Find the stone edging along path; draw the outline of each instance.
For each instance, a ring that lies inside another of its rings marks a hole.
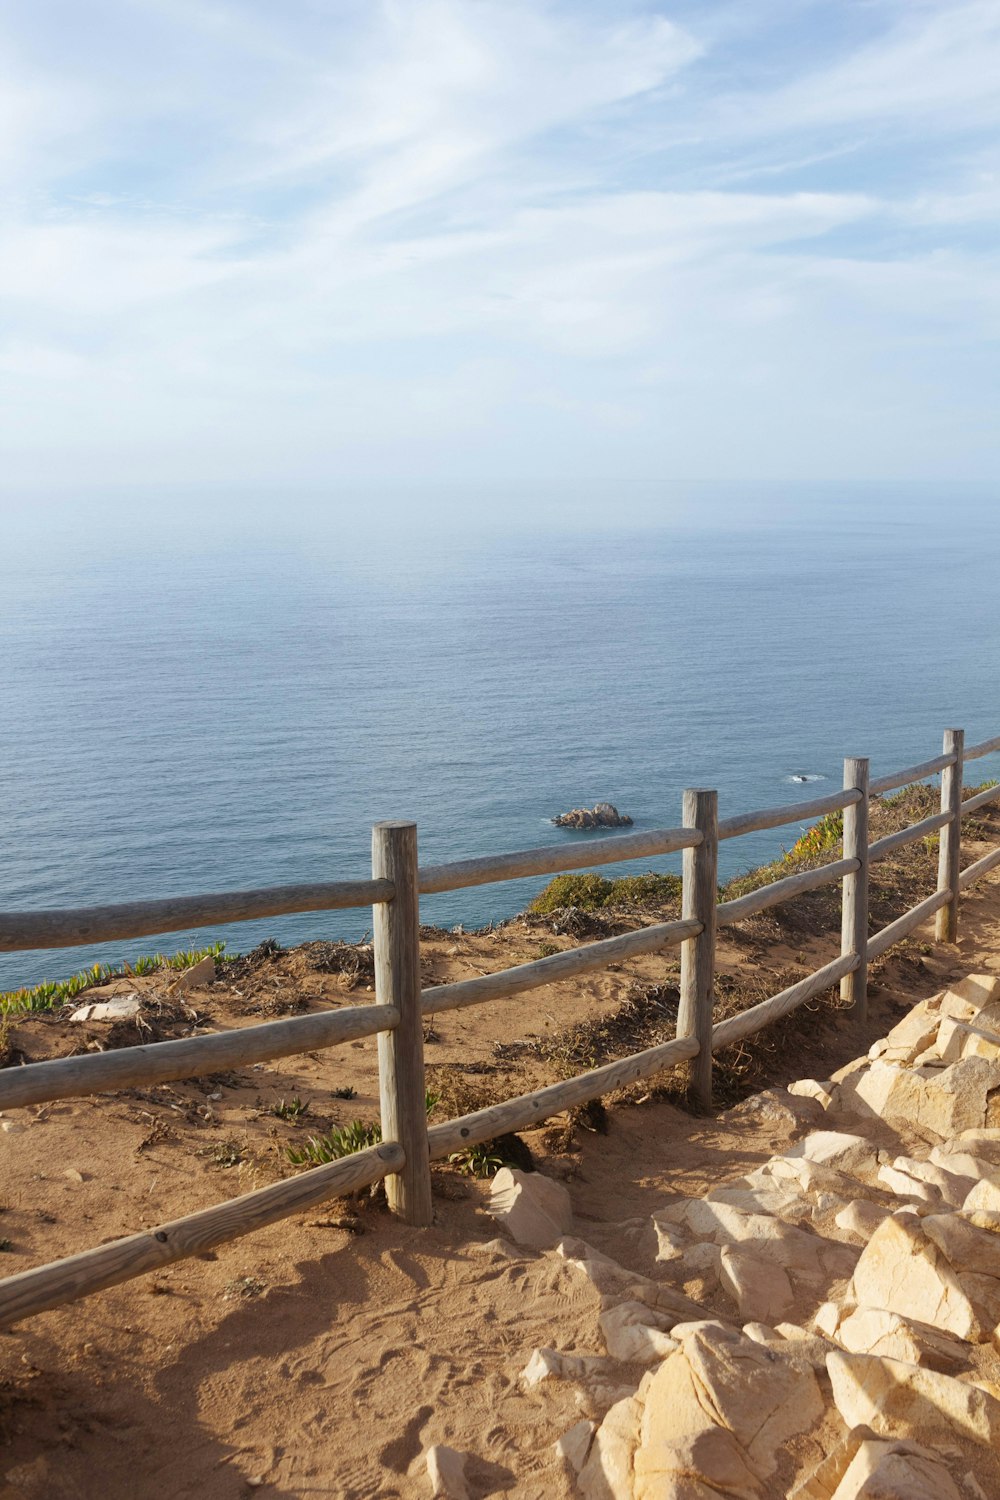
[[[977,974],[919,1004],[863,1057],[826,1080],[791,1084],[795,1107],[809,1105],[816,1128],[751,1172],[700,1197],[667,1200],[652,1216],[657,1248],[647,1276],[628,1269],[573,1236],[569,1194],[544,1176],[503,1170],[495,1180],[491,1210],[513,1240],[561,1260],[593,1283],[601,1297],[604,1350],[585,1355],[538,1348],[520,1376],[526,1389],[553,1379],[574,1382],[583,1416],[555,1445],[584,1500],[767,1500],[980,1500],[1000,1496],[1000,978]],[[458,1500],[465,1492],[460,1454],[433,1449],[427,1459],[436,1494]],[[699,1287],[697,1302],[679,1288]]]

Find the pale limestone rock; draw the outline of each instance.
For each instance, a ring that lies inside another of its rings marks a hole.
[[[868,1069],[869,1061],[865,1056],[852,1060],[831,1074],[831,1081],[836,1085],[841,1084]]]
[[[216,978],[216,964],[213,955],[207,955],[196,963],[183,971],[177,977],[167,988],[167,995],[183,994],[195,988],[213,983]]]
[[[884,1165],[879,1167],[877,1175],[878,1182],[897,1197],[902,1197],[934,1206],[941,1207],[942,1199],[939,1189],[927,1182],[893,1166]]]
[[[994,1343],[1000,1342],[1000,1283],[995,1276],[972,1272],[961,1272],[959,1278],[983,1330],[992,1335]]]
[[[969,1181],[970,1185],[967,1191],[971,1191],[971,1186],[981,1179],[1000,1176],[1000,1167],[967,1151],[951,1148],[958,1143],[946,1142],[932,1148],[929,1154],[928,1161],[942,1169]]]
[[[977,1212],[1000,1213],[1000,1176],[993,1178],[982,1178],[971,1188],[962,1206],[964,1212],[968,1213]]]
[[[761,1213],[790,1220],[810,1216],[812,1204],[793,1186],[768,1175],[756,1174],[759,1180],[751,1185],[745,1180],[715,1188],[705,1195],[705,1200],[712,1203],[724,1203],[746,1213],[757,1214]]]
[[[822,1336],[810,1333],[799,1325],[782,1322],[773,1327],[757,1322],[749,1322],[742,1327],[745,1336],[768,1348],[797,1367],[806,1367],[815,1371],[825,1372],[826,1357],[831,1348],[830,1342]]]
[[[615,1359],[626,1363],[653,1364],[679,1347],[677,1341],[670,1337],[671,1320],[643,1303],[634,1301],[625,1301],[600,1313],[599,1322],[608,1352]]]
[[[885,1309],[926,1323],[962,1338],[977,1340],[981,1335],[980,1324],[956,1274],[935,1245],[924,1233],[916,1216],[901,1210],[883,1222],[862,1252],[854,1272],[853,1293],[857,1305]]]
[[[805,1079],[795,1081],[787,1085],[787,1092],[795,1096],[814,1099],[821,1104],[824,1110],[829,1109],[833,1101],[833,1091],[835,1086],[829,1081],[820,1081],[812,1079]]]
[[[859,1307],[841,1319],[836,1332],[837,1341],[849,1352],[874,1354],[950,1373],[966,1368],[969,1362],[969,1345],[923,1323],[880,1308]]]
[[[970,1056],[980,1056],[992,1060],[1000,1059],[1000,1038],[983,1027],[979,1017],[969,1022],[961,1022],[946,1016],[941,1022],[935,1046],[936,1054],[946,1063],[951,1063]]]
[[[557,1253],[565,1259],[568,1266],[586,1276],[597,1291],[609,1298],[637,1300],[666,1314],[673,1320],[702,1318],[704,1311],[699,1305],[670,1286],[660,1283],[628,1270],[584,1241],[574,1238],[564,1238],[555,1246]]]
[[[840,1131],[825,1130],[813,1132],[785,1151],[786,1159],[803,1158],[808,1161],[838,1170],[851,1176],[866,1172],[874,1172],[877,1165],[876,1151],[870,1142],[859,1136]]]
[[[973,1473],[969,1472],[964,1475],[962,1483],[968,1494],[972,1496],[974,1500],[989,1500],[985,1490],[981,1486]]]
[[[653,1473],[657,1462],[653,1449],[670,1447],[713,1427],[724,1427],[735,1437],[750,1469],[762,1479],[774,1472],[778,1450],[793,1436],[809,1430],[823,1413],[823,1402],[813,1374],[779,1358],[774,1353],[717,1322],[704,1322],[673,1330],[682,1346],[646,1378],[640,1445]]]
[[[594,1434],[588,1457],[577,1479],[577,1486],[584,1500],[633,1500],[633,1459],[639,1440],[639,1425],[643,1409],[640,1399],[629,1395],[611,1407]]]
[[[719,1245],[741,1245],[759,1258],[775,1262],[796,1276],[816,1285],[850,1275],[858,1254],[854,1248],[786,1223],[768,1215],[745,1212],[729,1204],[696,1199],[684,1199],[661,1211],[660,1215],[666,1222],[682,1226],[699,1239],[712,1241]]]
[[[813,1317],[812,1322],[813,1327],[818,1333],[831,1340],[837,1336],[840,1323],[845,1315],[845,1310],[838,1302],[828,1301],[820,1305]]]
[[[597,1424],[587,1419],[582,1419],[560,1437],[553,1446],[557,1456],[566,1463],[574,1474],[579,1474],[587,1459]]]
[[[869,1425],[879,1435],[894,1437],[928,1437],[935,1433],[950,1436],[954,1431],[982,1445],[995,1446],[1000,1439],[1000,1402],[977,1385],[912,1364],[872,1355],[832,1352],[827,1361],[836,1406],[847,1426]]]
[[[962,1206],[977,1177],[962,1174],[957,1164],[945,1167],[932,1160],[923,1161],[907,1156],[899,1156],[894,1159],[891,1168],[937,1189],[945,1203],[957,1208]]]
[[[892,1209],[864,1200],[855,1199],[848,1203],[836,1216],[834,1221],[836,1225],[860,1244],[866,1244],[880,1224],[892,1214]]]
[[[572,1226],[571,1196],[563,1185],[537,1172],[528,1173],[515,1169],[503,1167],[492,1181],[489,1211],[517,1243],[541,1249],[554,1245]]]
[[[988,1123],[990,1094],[1000,1086],[1000,1064],[981,1057],[968,1057],[939,1069],[919,1068],[907,1069],[880,1060],[851,1080],[850,1099],[853,1107],[875,1114],[889,1123],[948,1138],[965,1129],[980,1128]]]
[[[940,1024],[940,1014],[927,1010],[924,1004],[919,1004],[891,1029],[884,1040],[884,1047],[881,1055],[885,1060],[905,1065],[912,1064],[918,1056],[933,1044]]]
[[[875,1439],[863,1442],[834,1492],[833,1500],[962,1500],[946,1467],[932,1454],[914,1444],[900,1443]]]
[[[789,1495],[789,1500],[830,1500],[862,1443],[875,1436],[868,1427],[859,1427],[851,1430],[835,1443],[815,1467],[794,1486]]]
[[[921,1222],[922,1230],[942,1252],[954,1270],[960,1273],[972,1272],[990,1276],[1000,1276],[1000,1220],[996,1221],[995,1230],[976,1226],[962,1214],[927,1215]]]
[[[693,1245],[685,1254],[681,1263],[681,1269],[684,1281],[700,1280],[707,1289],[717,1289],[720,1280],[721,1270],[721,1248],[713,1242],[708,1241]]]
[[[973,974],[943,992],[940,1003],[940,1010],[943,1015],[956,1015],[960,1007],[965,1006],[974,1015],[1000,997],[1000,976],[988,974]],[[966,1019],[964,1015],[958,1015],[957,1019]]]
[[[425,1456],[428,1477],[431,1484],[434,1500],[469,1500],[469,1492],[465,1476],[465,1471],[468,1455],[440,1443],[428,1449]]]
[[[520,1373],[519,1380],[525,1389],[533,1389],[548,1379],[565,1380],[582,1384],[597,1383],[606,1384],[620,1376],[617,1361],[606,1356],[596,1355],[576,1355],[560,1352],[548,1347],[541,1347],[534,1350],[526,1366]]]
[[[634,1500],[715,1500],[719,1496],[735,1496],[747,1500],[762,1494],[760,1485],[736,1437],[723,1427],[715,1426],[675,1439],[647,1440],[644,1414],[641,1439],[634,1458]]]
[[[984,1126],[961,1131],[951,1138],[944,1141],[935,1149],[944,1154],[955,1152],[969,1153],[982,1163],[990,1163],[1000,1169],[1000,1128],[993,1126]]]
[[[655,1258],[657,1262],[671,1262],[682,1257],[689,1243],[688,1237],[679,1227],[653,1215],[652,1222],[657,1241],[657,1250]]]
[[[781,1265],[754,1255],[749,1249],[729,1245],[721,1247],[720,1276],[722,1286],[736,1304],[741,1321],[749,1320],[772,1324],[786,1316],[792,1309],[795,1299],[794,1289],[787,1272]]]
[[[114,995],[106,1001],[83,1005],[72,1012],[69,1018],[71,1022],[76,1023],[105,1021],[110,1022],[132,1019],[138,1015],[140,1010],[140,999],[137,993]]]

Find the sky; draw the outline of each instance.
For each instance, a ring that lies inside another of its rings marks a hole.
[[[6,495],[151,486],[328,492],[383,486],[388,491],[604,483],[622,492],[679,481],[768,482],[914,481],[993,485],[1000,473],[997,340],[1000,329],[1000,3],[996,0],[687,0],[635,5],[614,0],[104,0],[0,0],[0,486]]]

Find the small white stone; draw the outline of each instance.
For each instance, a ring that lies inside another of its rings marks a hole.
[[[587,1460],[596,1426],[593,1421],[583,1419],[572,1427],[557,1440],[553,1446],[559,1458],[566,1462],[575,1474],[579,1474]]]
[[[425,1456],[427,1471],[431,1483],[434,1500],[469,1500],[469,1493],[465,1475],[465,1471],[468,1455],[440,1443],[428,1449]]]

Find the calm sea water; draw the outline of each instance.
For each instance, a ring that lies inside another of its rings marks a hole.
[[[652,528],[576,535],[571,530],[479,534],[368,528],[210,525],[189,509],[156,530],[79,521],[15,527],[0,605],[4,663],[0,811],[3,851],[0,908],[34,909],[367,874],[372,820],[416,818],[423,858],[431,862],[587,837],[555,831],[546,820],[562,809],[607,798],[632,815],[637,829],[676,824],[684,785],[717,786],[723,815],[800,799],[810,791],[788,781],[797,772],[839,781],[844,754],[870,754],[876,774],[937,754],[945,725],[963,725],[973,741],[1000,733],[997,531],[991,515],[941,541],[930,525],[875,521],[861,507],[850,520],[742,531]],[[224,938],[238,952],[271,935],[286,943],[318,936],[362,937],[369,913],[314,914],[75,950],[0,956],[0,989],[65,975],[96,959],[112,960]],[[425,900],[426,922],[480,924],[521,909],[543,882],[528,880]],[[724,874],[763,860],[796,837],[792,828],[724,844]],[[678,868],[678,860],[644,861],[633,868]]]

